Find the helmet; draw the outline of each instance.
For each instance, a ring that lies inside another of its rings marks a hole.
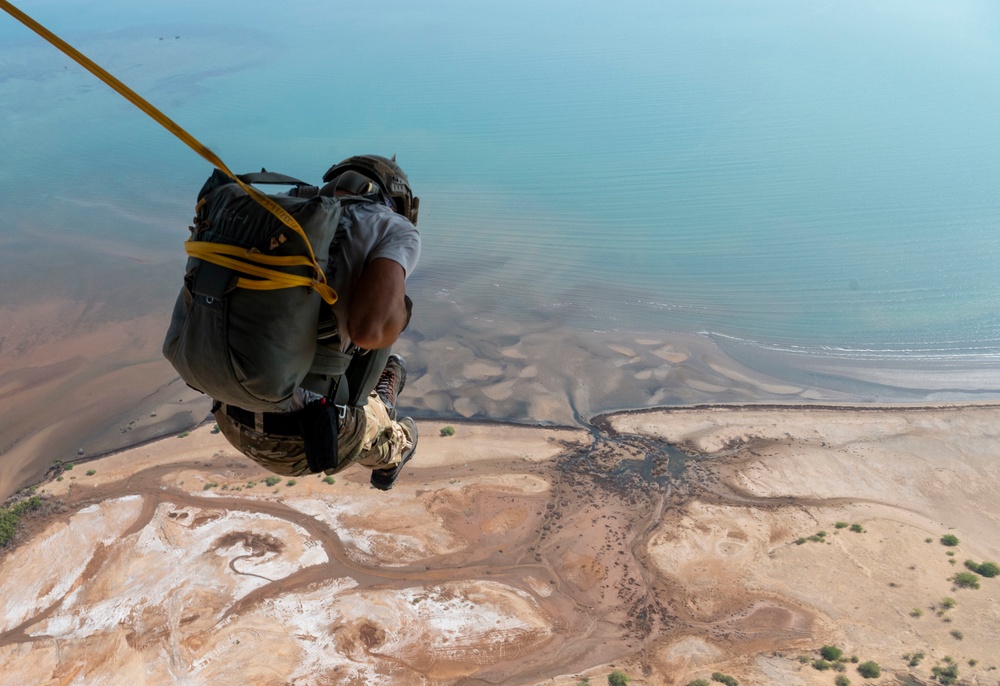
[[[396,211],[416,225],[420,200],[413,195],[406,175],[395,161],[395,156],[391,159],[376,155],[361,155],[348,158],[333,166],[324,174],[323,181],[328,184],[338,178],[351,193],[366,194],[363,182],[359,183],[359,176],[374,182],[386,197],[392,200]]]

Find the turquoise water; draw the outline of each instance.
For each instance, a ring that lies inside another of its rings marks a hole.
[[[423,262],[412,286],[426,302],[442,293],[496,319],[556,321],[580,329],[703,332],[765,348],[849,359],[904,358],[932,366],[944,360],[990,365],[1000,357],[1000,127],[1000,6],[990,2],[853,1],[543,2],[391,1],[349,8],[326,2],[84,3],[25,1],[21,7],[102,63],[241,170],[267,167],[316,180],[331,162],[357,152],[396,153],[422,198]],[[0,189],[7,219],[0,227],[0,241],[16,247],[23,227],[58,227],[84,264],[92,248],[80,236],[117,242],[166,273],[176,268],[193,197],[208,171],[204,162],[117,96],[4,15],[0,15]],[[32,269],[7,248],[0,265],[9,274]]]

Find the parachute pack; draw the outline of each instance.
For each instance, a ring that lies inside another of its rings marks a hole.
[[[237,177],[246,184],[278,184],[296,186],[296,196],[280,194],[266,195],[298,222],[303,234],[294,231],[246,193],[232,178],[216,169],[199,193],[191,239],[185,244],[189,255],[183,287],[177,299],[163,347],[163,353],[187,384],[221,402],[253,412],[289,412],[295,391],[310,371],[326,376],[345,373],[351,357],[326,348],[317,356],[317,330],[322,300],[332,303],[337,296],[324,284],[317,284],[317,270],[324,270],[341,213],[341,204],[336,198],[318,195],[316,188],[294,178],[265,171]]]

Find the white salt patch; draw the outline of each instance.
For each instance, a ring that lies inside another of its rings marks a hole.
[[[438,516],[430,514],[421,503],[410,497],[395,496],[390,507],[385,503],[386,495],[376,499],[353,500],[348,496],[335,500],[312,499],[287,500],[286,504],[325,523],[336,530],[342,542],[349,547],[348,552],[357,560],[392,567],[405,566],[434,555],[454,552],[462,547],[462,543],[449,534]],[[371,522],[379,528],[357,526],[360,521]]]
[[[53,524],[42,534],[30,541],[18,551],[16,569],[13,555],[0,564],[0,632],[9,630],[57,602],[73,586],[92,558],[98,543],[112,544],[141,512],[142,500],[136,496],[106,501],[98,505],[88,506],[71,517],[68,524]]]
[[[59,612],[40,624],[36,634],[82,637],[101,631],[115,630],[122,624],[135,624],[136,617],[149,613],[159,616],[166,612],[181,613],[189,606],[205,607],[205,595],[218,598],[212,604],[220,616],[228,603],[241,598],[272,580],[281,579],[306,566],[327,562],[328,558],[321,546],[306,546],[307,532],[297,525],[262,513],[230,512],[194,526],[192,514],[198,512],[197,508],[187,508],[188,518],[169,517],[174,508],[166,503],[159,506],[150,524],[137,535],[121,540],[109,547],[106,561],[92,580],[85,580],[79,591],[65,599]],[[214,549],[217,541],[227,534],[244,532],[249,529],[256,534],[267,534],[285,543],[282,553],[266,553],[260,557],[248,557],[235,561],[236,573],[229,566],[232,559],[252,552],[243,545],[230,545],[222,555]],[[92,601],[87,592],[92,588],[104,597]]]

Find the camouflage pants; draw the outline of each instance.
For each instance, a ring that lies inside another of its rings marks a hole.
[[[374,391],[369,395],[367,404],[361,407],[347,406],[338,427],[338,467],[325,470],[325,474],[334,474],[355,462],[371,469],[383,469],[399,464],[403,453],[411,447],[412,441],[407,429],[391,418],[384,403]],[[285,476],[297,476],[310,474],[302,436],[286,435],[269,435],[238,422],[227,414],[223,405],[213,413],[221,432],[236,449],[270,471]]]

